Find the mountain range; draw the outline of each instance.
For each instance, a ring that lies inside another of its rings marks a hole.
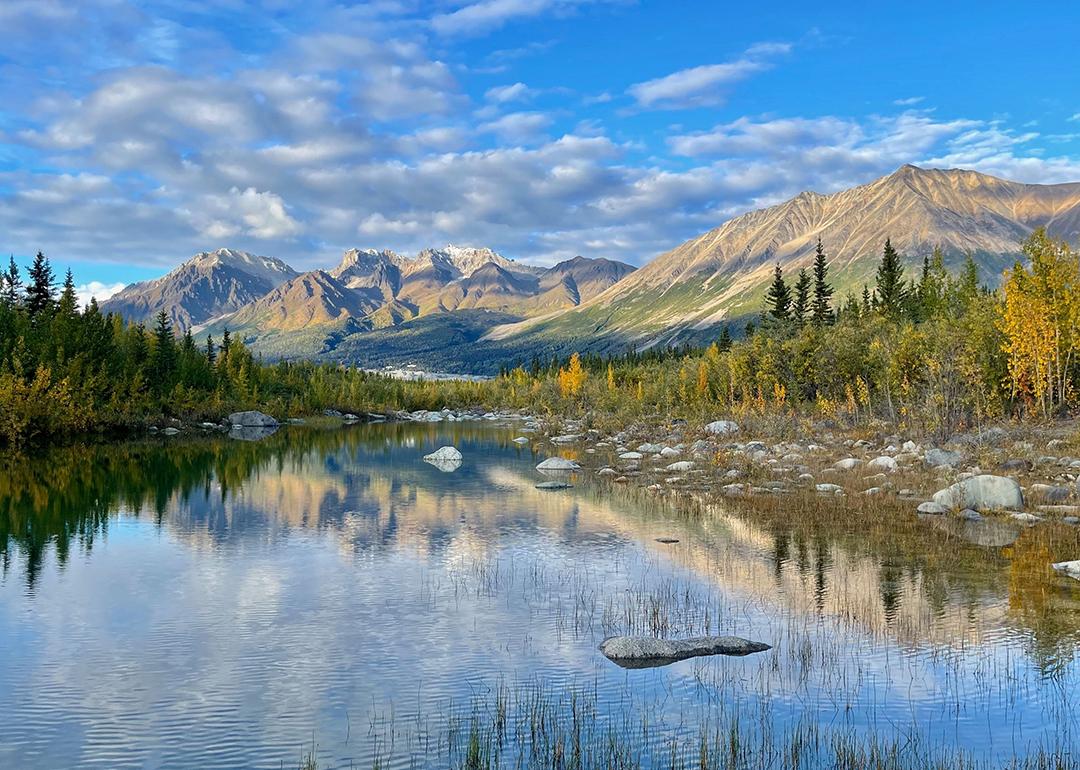
[[[640,269],[613,260],[578,257],[547,268],[515,262],[489,249],[448,246],[406,257],[389,250],[349,249],[335,268],[299,274],[280,260],[226,249],[199,254],[160,279],[130,286],[103,304],[103,309],[146,322],[164,308],[178,328],[218,335],[227,327],[256,350],[271,356],[308,356],[372,365],[410,361],[447,370],[489,371],[505,362],[586,350],[612,351],[711,339],[719,324],[757,314],[776,263],[789,275],[811,264],[819,237],[825,247],[838,300],[872,282],[885,238],[890,237],[912,271],[937,247],[953,269],[971,253],[986,283],[997,286],[1003,270],[1019,257],[1021,243],[1036,227],[1045,227],[1053,238],[1080,241],[1080,183],[1040,185],[1008,181],[972,171],[924,169],[909,165],[873,182],[829,195],[806,192],[777,205],[738,216],[654,259]]]

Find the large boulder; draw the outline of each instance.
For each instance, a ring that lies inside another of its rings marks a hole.
[[[434,452],[423,457],[424,460],[431,461],[456,461],[460,462],[463,458],[462,454],[455,447],[449,446],[443,446]]]
[[[933,497],[934,501],[948,508],[957,509],[969,508],[978,511],[1016,509],[1023,509],[1024,501],[1020,485],[1012,478],[983,474],[966,479],[937,492]]]
[[[867,463],[867,469],[878,471],[893,472],[899,469],[898,462],[893,458],[887,455],[883,455],[873,459]]]
[[[727,420],[718,420],[705,425],[706,432],[713,435],[725,435],[739,432],[739,425],[733,421]]]
[[[619,636],[605,639],[598,648],[608,659],[625,668],[642,668],[666,665],[678,661],[699,656],[718,655],[742,656],[770,649],[770,645],[731,636],[711,636],[677,640],[665,640],[648,637]]]
[[[228,416],[228,422],[233,426],[266,428],[279,426],[279,422],[271,416],[259,411],[252,410],[233,413]]]

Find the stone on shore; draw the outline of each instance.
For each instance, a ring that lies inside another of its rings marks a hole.
[[[1024,507],[1023,495],[1019,484],[1012,478],[983,474],[966,479],[939,491],[932,496],[934,501],[948,508],[957,509],[967,508],[982,512],[989,510],[1020,509]]]
[[[928,501],[920,504],[917,508],[918,513],[937,515],[943,515],[948,512],[948,508],[940,503],[933,501]]]
[[[733,421],[727,420],[718,420],[705,425],[706,432],[712,435],[725,435],[739,432],[739,425]]]
[[[893,458],[887,455],[883,455],[873,459],[867,463],[867,468],[871,470],[890,472],[895,472],[899,468],[897,461]]]
[[[925,453],[924,462],[928,467],[935,468],[943,467],[952,468],[960,464],[962,458],[958,452],[936,448],[932,448]]]
[[[1073,560],[1064,562],[1054,563],[1051,566],[1054,570],[1069,576],[1080,581],[1080,560]]]
[[[277,420],[271,416],[259,411],[252,410],[232,413],[228,416],[228,421],[232,426],[253,427],[275,427],[279,424]]]
[[[771,649],[771,645],[731,636],[711,636],[677,640],[664,640],[647,637],[618,636],[605,639],[598,648],[611,661],[625,668],[644,668],[661,666],[694,657],[716,655],[743,656]]]

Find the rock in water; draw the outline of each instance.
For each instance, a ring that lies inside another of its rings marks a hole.
[[[1055,563],[1051,565],[1054,570],[1074,578],[1080,580],[1080,559],[1071,561]]]
[[[598,648],[608,659],[625,668],[645,668],[667,665],[678,661],[700,656],[719,655],[742,656],[771,649],[770,645],[737,637],[725,636],[700,637],[681,640],[664,640],[647,637],[618,636],[605,639]]]
[[[253,426],[233,425],[230,429],[227,435],[231,439],[246,441],[258,441],[266,438],[274,434],[278,429],[277,425],[268,427]]]
[[[559,490],[572,488],[573,485],[567,482],[563,481],[552,480],[538,483],[535,486],[536,489],[543,490]]]
[[[463,457],[459,450],[451,446],[444,446],[434,452],[423,457],[425,461],[455,461],[460,462]]]
[[[253,410],[233,413],[228,416],[228,422],[234,426],[267,428],[278,426],[278,421],[274,418],[262,412]]]
[[[551,457],[546,459],[537,465],[536,469],[540,471],[574,471],[581,468],[576,462],[557,457]]]
[[[934,501],[948,508],[967,508],[982,512],[988,510],[1021,509],[1025,506],[1020,486],[1014,479],[984,474],[961,481],[935,493],[933,497]]]
[[[705,425],[706,432],[713,435],[723,435],[736,433],[740,430],[738,424],[729,420],[718,420]]]

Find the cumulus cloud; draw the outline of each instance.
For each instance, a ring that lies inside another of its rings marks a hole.
[[[627,91],[642,108],[680,109],[720,105],[726,100],[729,87],[759,72],[773,68],[776,57],[788,53],[792,46],[786,43],[761,43],[747,49],[741,57],[730,62],[697,66],[681,70],[662,77],[632,85]]]
[[[126,286],[122,282],[110,284],[106,284],[99,281],[91,281],[89,282],[75,286],[75,292],[80,306],[85,307],[90,304],[91,299],[95,299],[100,303],[122,290]]]
[[[200,209],[192,213],[191,218],[201,233],[213,242],[239,235],[246,235],[261,239],[285,238],[298,234],[302,229],[300,223],[290,216],[281,197],[273,192],[262,192],[250,187],[242,191],[234,186],[226,195],[206,196],[200,202]]]

